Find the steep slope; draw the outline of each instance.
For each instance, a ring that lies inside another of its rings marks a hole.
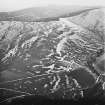
[[[67,18],[67,20],[72,22],[85,28],[95,33],[95,34],[100,36],[101,40],[101,41],[105,42],[105,8],[99,8],[101,9],[97,9],[95,10],[89,11],[82,13],[79,15],[74,16],[69,18]]]

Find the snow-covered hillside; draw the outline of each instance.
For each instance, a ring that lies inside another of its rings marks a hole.
[[[31,94],[40,95],[51,96],[51,98],[60,98],[69,99],[77,97],[83,97],[83,93],[82,89],[90,88],[95,85],[96,81],[99,76],[105,72],[104,68],[98,67],[95,65],[100,63],[96,60],[101,61],[102,56],[104,55],[105,31],[104,16],[103,9],[98,9],[94,10],[88,11],[72,17],[66,18],[60,18],[59,21],[39,22],[34,22],[12,21],[0,21],[0,88],[7,93],[11,90],[13,93],[11,97],[14,96],[14,91],[17,92],[15,96],[23,94]],[[6,98],[11,98],[8,94]],[[5,96],[2,92],[2,96]],[[3,97],[0,97],[1,101]]]

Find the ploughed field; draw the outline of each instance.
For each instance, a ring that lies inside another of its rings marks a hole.
[[[96,83],[101,74],[103,77],[99,80],[104,83],[104,60],[100,68],[99,61],[105,57],[104,50],[104,40],[105,36],[104,32],[105,32],[103,28],[101,31],[97,29],[101,33],[98,33],[91,30],[95,29],[92,27],[90,31],[87,27],[84,27],[82,23],[80,25],[76,24],[79,20],[74,21],[67,18],[63,18],[58,21],[39,22],[5,21],[0,21],[0,101],[14,97],[28,95],[32,95],[50,97],[50,99],[75,99],[78,97],[84,97],[84,89],[93,88]],[[96,27],[105,27],[104,22],[99,24],[95,24]],[[97,11],[92,10],[93,13],[97,13]],[[83,15],[92,15],[91,14]],[[76,16],[74,19],[75,20]]]

